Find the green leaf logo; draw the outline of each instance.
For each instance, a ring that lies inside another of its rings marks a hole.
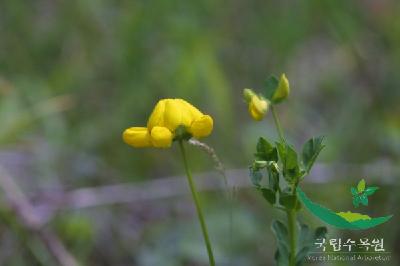
[[[376,187],[366,187],[366,183],[364,179],[363,179],[358,182],[357,187],[358,188],[351,187],[351,193],[353,197],[353,204],[355,208],[359,207],[360,203],[365,206],[368,206],[368,201],[369,203],[368,196],[374,195],[373,194],[380,188]]]
[[[370,217],[366,215],[358,213],[346,212],[335,212],[327,208],[312,201],[307,196],[301,189],[299,186],[297,189],[297,194],[301,202],[313,215],[317,217],[324,222],[337,228],[343,229],[358,230],[363,230],[371,228],[384,223],[391,219],[392,215],[383,216],[379,217]]]
[[[365,186],[366,184],[364,179],[363,179],[361,180],[360,180],[357,186],[358,193],[362,193],[365,189]]]

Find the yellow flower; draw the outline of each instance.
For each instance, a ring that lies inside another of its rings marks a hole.
[[[288,79],[286,78],[285,74],[282,74],[279,81],[278,86],[275,92],[272,97],[272,101],[276,103],[277,103],[287,98],[290,92],[290,88]]]
[[[162,99],[155,106],[147,122],[147,127],[132,127],[125,130],[123,134],[123,140],[128,144],[134,147],[150,147],[165,148],[170,147],[174,138],[182,136],[177,136],[177,129],[183,127],[187,133],[191,134],[194,138],[200,138],[205,137],[211,134],[213,127],[213,120],[209,115],[205,115],[194,106],[182,99]]]
[[[263,119],[268,110],[269,104],[268,100],[256,94],[250,89],[244,89],[243,93],[245,100],[248,104],[248,109],[251,116],[254,120],[259,121]]]

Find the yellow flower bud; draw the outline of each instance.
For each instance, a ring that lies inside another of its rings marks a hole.
[[[282,74],[279,81],[278,86],[273,96],[272,97],[272,102],[278,103],[279,102],[287,98],[290,92],[290,88],[288,79],[286,78],[285,74]]]
[[[166,148],[170,147],[173,139],[173,135],[169,129],[165,127],[156,126],[152,128],[151,133],[151,142],[154,147],[161,148]]]
[[[253,119],[257,121],[260,121],[264,117],[268,110],[269,104],[267,100],[257,95],[253,95],[253,96],[250,101],[249,106],[249,112]]]
[[[144,147],[149,147],[152,145],[150,139],[150,135],[147,128],[145,127],[130,127],[123,132],[123,139],[125,143],[132,146],[137,148]]]
[[[246,103],[250,103],[252,98],[255,94],[252,89],[245,88],[243,91],[243,96],[246,102]]]
[[[213,127],[213,119],[208,115],[202,115],[202,116],[195,120],[193,122],[188,130],[195,138],[200,138],[205,137],[211,134]]]

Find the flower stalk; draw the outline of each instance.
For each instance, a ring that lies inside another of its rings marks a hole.
[[[209,236],[207,228],[202,210],[195,185],[192,176],[188,163],[188,161],[186,153],[183,142],[182,140],[179,140],[179,145],[182,156],[184,166],[188,182],[194,203],[195,203],[196,210],[199,222],[200,222],[201,228],[205,243],[209,260],[209,262],[210,266],[215,266],[215,261]]]
[[[294,209],[286,210],[288,227],[289,249],[289,266],[295,266],[296,262],[296,254],[297,246],[296,248],[297,240],[296,242],[297,236],[296,226],[297,216],[297,210],[296,205]],[[279,118],[273,105],[271,106],[271,110],[274,120],[275,126],[279,136],[280,140],[284,143],[286,143],[283,130],[281,126]],[[296,192],[298,184],[297,182],[292,185],[291,190],[293,196],[296,196]],[[296,202],[295,206],[296,204],[297,206],[297,200]]]
[[[285,143],[286,142],[284,136],[283,132],[279,119],[275,110],[275,109],[274,105],[271,105],[271,110],[273,117],[274,121],[279,137],[281,141]]]

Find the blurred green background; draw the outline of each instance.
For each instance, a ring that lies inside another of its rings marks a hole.
[[[392,259],[386,265],[400,265],[399,195],[400,121],[400,17],[400,2],[392,0],[369,1],[263,1],[259,0],[143,1],[62,1],[40,0],[36,1],[2,0],[0,6],[0,164],[22,188],[48,228],[57,234],[70,252],[84,265],[137,265],[144,266],[207,265],[207,259],[192,203],[182,176],[183,169],[177,147],[165,150],[133,149],[122,142],[121,135],[125,127],[144,125],[155,103],[161,98],[184,98],[215,118],[215,132],[204,141],[214,148],[228,170],[228,178],[234,189],[234,202],[227,202],[225,190],[212,189],[201,194],[219,265],[272,265],[275,245],[269,226],[273,217],[279,217],[250,186],[246,172],[258,137],[277,138],[270,115],[261,123],[251,121],[241,95],[244,87],[261,90],[264,79],[271,74],[286,73],[291,83],[292,93],[289,101],[279,106],[278,111],[288,138],[298,148],[312,135],[325,135],[327,144],[313,173],[303,186],[311,198],[336,210],[352,210],[350,187],[364,177],[367,182],[381,187],[368,208],[357,210],[375,216],[395,214],[390,222],[368,231],[348,232],[329,228],[329,237],[384,237],[386,250],[392,252]],[[56,265],[35,235],[24,229],[7,204],[3,193],[1,198],[0,265]],[[78,189],[116,185],[125,190],[129,198],[115,204],[66,204],[58,199]],[[200,184],[202,177],[223,183],[222,178],[213,171],[213,161],[197,148],[190,148],[190,162]],[[317,226],[322,224],[304,211],[301,219]],[[233,204],[233,235],[229,233],[229,206]],[[143,195],[136,200],[134,190]],[[170,193],[162,196],[165,187]]]

